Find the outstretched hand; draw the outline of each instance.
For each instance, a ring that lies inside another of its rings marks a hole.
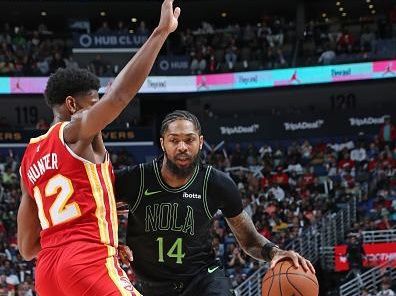
[[[169,34],[175,31],[178,25],[178,20],[181,11],[179,7],[173,8],[173,4],[174,0],[164,0],[164,1],[161,8],[161,15],[158,27],[159,30],[165,32]]]
[[[133,261],[133,254],[129,247],[125,245],[119,245],[118,248],[118,256],[121,262],[127,266],[129,267],[131,262]]]
[[[306,272],[309,270],[313,273],[315,274],[315,270],[313,266],[310,261],[306,259],[299,254],[293,251],[288,251],[277,249],[277,250],[270,263],[270,268],[274,268],[277,263],[285,259],[289,259],[292,260],[294,266],[297,268],[301,265],[305,271]]]

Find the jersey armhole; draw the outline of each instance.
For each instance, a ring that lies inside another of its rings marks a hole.
[[[139,205],[143,194],[144,186],[144,165],[142,164],[139,165],[140,177],[140,185],[139,189],[138,196],[135,203],[131,209],[130,212],[133,213],[137,209]]]
[[[207,200],[207,192],[208,182],[211,170],[212,170],[212,166],[208,166],[205,175],[203,185],[203,200],[205,211],[209,219],[212,219],[213,217],[210,212]]]
[[[34,197],[30,191],[30,189],[27,182],[26,181],[23,175],[22,170],[22,164],[19,168],[20,182],[20,183],[22,182],[24,186],[26,191],[28,194],[30,198],[34,199]]]

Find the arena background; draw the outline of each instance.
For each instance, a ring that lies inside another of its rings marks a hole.
[[[396,0],[286,0],[272,1],[239,0],[213,1],[185,0],[176,2],[182,9],[180,26],[163,48],[150,76],[133,102],[102,134],[116,167],[147,161],[158,155],[158,128],[164,115],[176,109],[188,109],[201,119],[205,140],[204,160],[229,173],[239,186],[245,207],[260,232],[283,247],[296,250],[314,262],[321,288],[320,295],[394,295],[395,288],[396,220],[396,146]],[[42,134],[51,124],[51,111],[45,104],[42,95],[48,76],[59,67],[75,67],[88,68],[100,77],[102,94],[125,63],[146,39],[158,20],[161,1],[0,1],[0,175],[0,295],[34,295],[34,262],[23,261],[16,248],[16,214],[20,198],[18,167],[28,138]],[[260,281],[267,267],[233,250],[238,247],[223,218],[218,215],[213,224],[213,246],[217,256],[222,260],[238,295],[260,295]],[[365,248],[364,269],[349,269],[345,246],[352,243],[352,235]],[[120,238],[124,237],[126,218],[121,216]],[[387,134],[382,127],[390,124],[392,133]],[[133,271],[128,270],[129,277],[134,281]]]

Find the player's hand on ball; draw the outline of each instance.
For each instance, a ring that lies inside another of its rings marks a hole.
[[[279,249],[276,249],[275,253],[270,263],[270,268],[274,268],[277,263],[282,260],[286,259],[290,259],[293,263],[293,265],[297,268],[301,265],[305,271],[306,272],[309,270],[313,273],[315,274],[315,270],[313,266],[310,261],[306,259],[299,254],[293,251],[287,251]]]
[[[168,34],[174,32],[176,29],[178,25],[178,18],[180,15],[181,10],[177,6],[174,10],[173,8],[173,4],[174,0],[164,0],[164,1],[161,8],[161,15],[159,23],[158,28],[160,31]]]
[[[118,256],[122,263],[129,267],[131,262],[133,261],[133,254],[129,247],[125,245],[119,245],[118,248]]]

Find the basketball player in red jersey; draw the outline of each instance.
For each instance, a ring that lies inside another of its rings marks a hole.
[[[119,265],[116,257],[118,242],[118,236],[116,206],[113,191],[114,174],[101,135],[101,130],[114,120],[133,98],[145,80],[167,36],[177,28],[180,8],[173,9],[173,0],[164,0],[159,24],[147,41],[120,73],[100,101],[98,96],[99,80],[92,74],[84,70],[60,69],[50,77],[46,87],[45,96],[54,113],[54,124],[46,134],[31,140],[25,152],[20,169],[22,198],[18,214],[18,245],[21,255],[27,260],[32,260],[37,254],[36,287],[39,296],[93,295],[141,295],[133,287]]]

